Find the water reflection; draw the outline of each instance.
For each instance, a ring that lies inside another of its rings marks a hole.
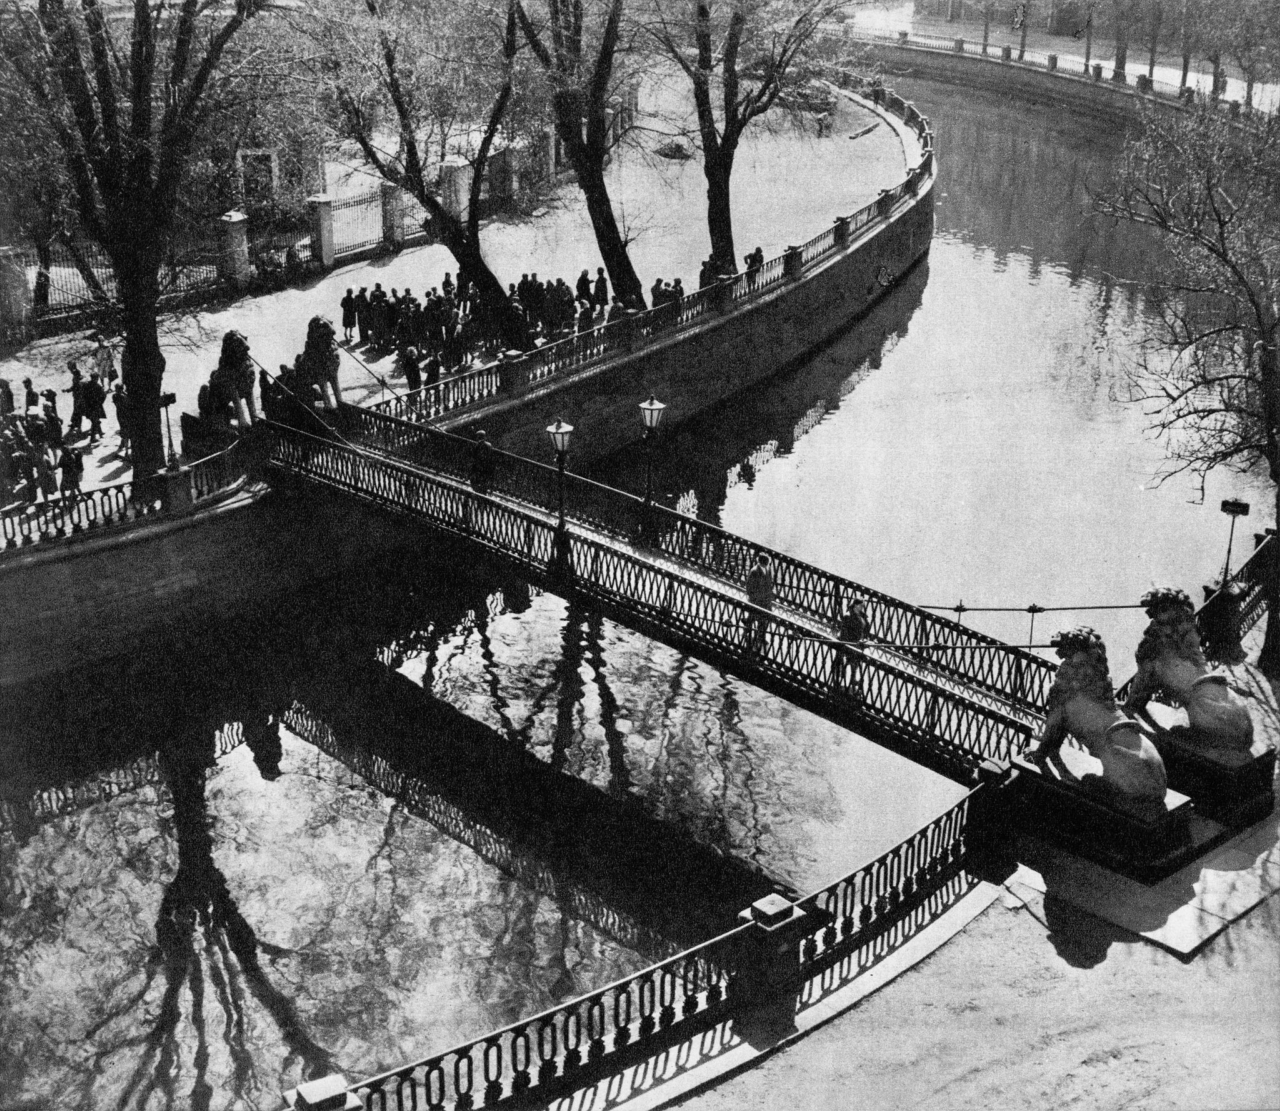
[[[726,927],[740,908],[771,889],[814,886],[886,847],[948,805],[959,790],[877,748],[600,618],[509,580],[457,577],[429,565],[458,555],[446,550],[389,558],[362,578],[327,584],[209,634],[198,656],[126,662],[4,697],[4,785],[0,1072],[7,1090],[36,1105],[150,1107],[273,1102],[281,1088],[334,1067],[366,1074],[548,1007]],[[908,802],[885,819],[878,802],[906,776]]]

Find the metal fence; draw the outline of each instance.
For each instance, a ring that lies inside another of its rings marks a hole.
[[[364,194],[335,200],[332,204],[334,255],[339,257],[378,245],[384,241],[382,190],[375,190]]]

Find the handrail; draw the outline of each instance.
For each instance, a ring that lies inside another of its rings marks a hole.
[[[918,192],[922,183],[933,171],[933,134],[928,119],[890,90],[874,89],[874,102],[903,119],[921,139],[922,159],[897,186],[884,192],[880,198],[835,223],[845,228],[844,238],[833,225],[802,246],[799,272],[787,270],[786,255],[774,257],[757,270],[726,277],[687,295],[681,302],[651,308],[547,344],[514,358],[449,376],[411,392],[370,405],[371,410],[407,419],[434,420],[448,413],[490,399],[506,391],[520,390],[621,355],[626,355],[690,329],[740,303],[758,299],[789,278],[803,276],[803,272],[848,249],[854,234],[878,219],[888,221],[896,204]],[[842,75],[847,84],[855,79]]]
[[[567,471],[563,479],[567,515],[613,537],[631,542],[645,540],[659,553],[691,565],[722,582],[741,583],[758,554],[768,554],[774,566],[775,596],[779,605],[832,627],[854,595],[866,599],[873,637],[887,645],[914,645],[900,653],[1008,701],[1011,706],[1033,713],[1042,713],[1055,670],[1053,663],[948,619],[690,517]],[[343,405],[344,431],[364,443],[466,482],[474,478],[475,443],[454,434],[357,406]],[[558,473],[553,467],[493,448],[493,473],[488,480],[505,495],[548,512],[558,511]],[[982,646],[983,652],[964,651],[970,646]]]
[[[3,552],[156,515],[164,510],[161,494],[146,500],[136,498],[132,479],[79,492],[74,496],[7,511],[0,519],[0,533],[3,537]],[[187,476],[193,503],[221,493],[242,479],[245,471],[232,458],[238,442],[182,468]]]

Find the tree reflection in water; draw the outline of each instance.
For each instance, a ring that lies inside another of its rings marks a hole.
[[[154,1021],[138,1036],[113,1050],[139,1045],[144,1049],[121,1091],[118,1106],[146,1105],[154,1091],[162,1093],[166,1106],[175,1106],[175,1081],[180,1072],[180,1028],[184,984],[190,993],[189,1019],[196,1039],[190,1090],[182,1104],[203,1111],[209,1107],[214,1092],[206,1077],[209,1059],[205,997],[206,977],[223,1016],[224,1037],[233,1067],[230,1095],[238,1098],[257,1086],[254,1057],[245,1041],[245,989],[274,1022],[292,1058],[300,1060],[304,1080],[334,1072],[333,1056],[308,1034],[292,1000],[270,981],[259,956],[279,956],[284,951],[261,944],[231,895],[226,878],[214,862],[211,823],[206,801],[206,774],[215,761],[211,738],[209,743],[182,741],[168,745],[159,754],[164,781],[172,801],[172,827],[178,853],[178,869],[165,889],[155,926],[155,949],[139,999],[145,995],[158,968],[165,986]],[[278,778],[281,744],[266,723],[253,726],[250,744],[265,779]]]

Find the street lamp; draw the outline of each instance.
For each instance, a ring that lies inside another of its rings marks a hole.
[[[657,400],[651,393],[650,399],[639,404],[644,431],[647,459],[646,492],[646,508],[652,503],[653,457],[654,451],[652,441],[662,421],[666,405]]]
[[[1227,552],[1222,579],[1222,587],[1226,588],[1230,573],[1230,563],[1236,517],[1247,516],[1250,511],[1250,504],[1234,499],[1224,499],[1221,504],[1221,511],[1231,518],[1231,522]]]
[[[573,427],[560,419],[555,424],[548,426],[546,430],[551,439],[555,451],[559,477],[558,488],[558,529],[562,534],[565,528],[565,468]]]

